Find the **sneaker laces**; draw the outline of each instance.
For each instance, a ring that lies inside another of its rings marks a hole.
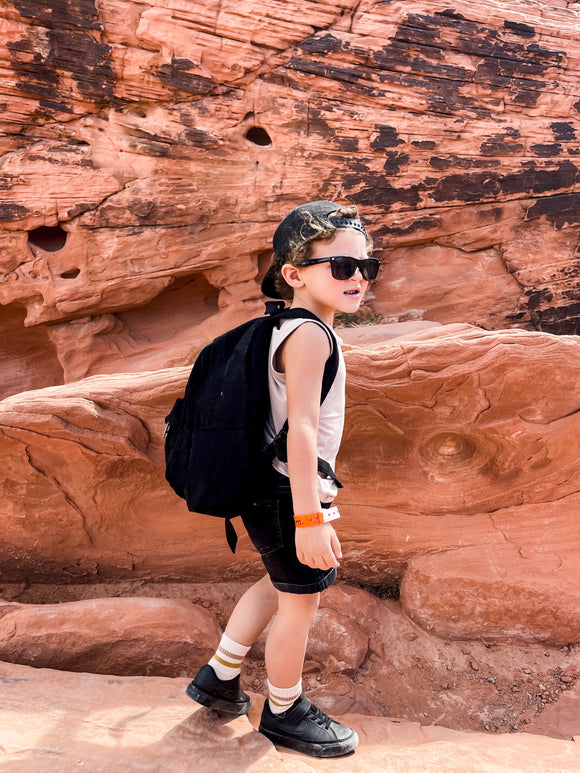
[[[311,705],[308,712],[312,720],[322,727],[328,730],[332,721],[332,719],[327,715],[319,708],[312,704]]]

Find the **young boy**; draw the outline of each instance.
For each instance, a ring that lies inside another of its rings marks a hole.
[[[261,288],[266,296],[291,301],[291,307],[308,309],[319,319],[284,319],[272,334],[269,362],[270,415],[265,431],[267,443],[275,437],[288,417],[287,464],[274,458],[269,481],[265,481],[263,498],[242,516],[247,532],[262,558],[267,574],[246,592],[235,607],[218,648],[208,665],[203,666],[186,690],[190,697],[203,705],[234,714],[248,713],[251,699],[240,689],[239,673],[245,655],[275,614],[267,639],[265,655],[269,696],[264,706],[259,730],[275,744],[317,757],[334,757],[349,753],[359,744],[356,732],[328,717],[311,703],[302,692],[301,676],[308,634],[319,604],[320,592],[334,582],[342,553],[339,540],[332,524],[324,518],[337,492],[337,481],[331,477],[322,477],[317,468],[319,457],[334,466],[343,428],[345,369],[341,352],[337,375],[322,405],[320,401],[324,367],[333,349],[333,312],[357,312],[369,283],[376,277],[380,261],[368,256],[373,246],[354,206],[342,207],[330,201],[315,201],[295,208],[282,221],[273,236],[274,257]]]

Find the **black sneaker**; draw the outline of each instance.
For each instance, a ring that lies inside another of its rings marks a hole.
[[[242,715],[249,712],[251,704],[251,698],[240,688],[240,675],[230,680],[222,680],[218,679],[213,668],[207,664],[201,668],[192,682],[187,686],[186,693],[191,699],[206,707],[236,715]]]
[[[278,715],[272,713],[267,698],[264,705],[259,730],[263,734],[276,745],[288,748],[315,757],[336,757],[348,754],[355,749],[359,741],[357,733],[329,717],[307,699],[303,693],[288,710]]]

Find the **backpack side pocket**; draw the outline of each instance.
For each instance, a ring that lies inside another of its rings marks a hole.
[[[165,419],[166,423],[164,434],[165,446],[165,477],[177,495],[184,498],[189,458],[189,450],[185,447],[188,434],[183,422],[184,402],[182,398],[177,398],[171,411]]]

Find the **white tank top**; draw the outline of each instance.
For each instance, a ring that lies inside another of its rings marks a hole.
[[[321,322],[302,319],[289,319],[281,321],[279,328],[275,327],[272,334],[269,355],[269,374],[270,412],[265,431],[266,442],[270,443],[282,428],[288,416],[285,373],[275,370],[277,350],[291,333],[304,323],[310,321],[320,325],[328,335],[335,338],[339,356],[338,370],[333,383],[320,409],[318,436],[318,456],[327,461],[334,468],[342,436],[344,422],[346,369],[340,345],[342,341]],[[326,503],[333,500],[337,492],[335,481],[319,475],[317,481],[320,501]],[[275,458],[272,463],[276,470],[288,477],[288,465]]]

